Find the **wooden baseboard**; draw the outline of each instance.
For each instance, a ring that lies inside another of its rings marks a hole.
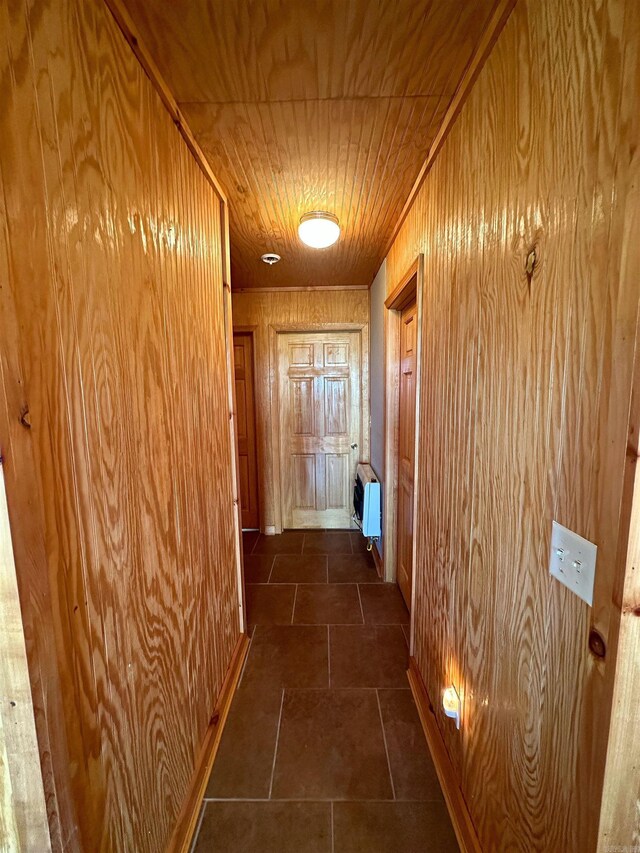
[[[408,677],[413,695],[417,706],[422,725],[459,845],[463,853],[481,853],[481,847],[465,801],[444,743],[441,736],[427,691],[414,658],[410,657]]]
[[[167,849],[172,853],[188,853],[196,828],[202,801],[212,766],[215,758],[229,710],[242,669],[249,645],[249,637],[242,633],[237,643],[201,748],[189,790]]]

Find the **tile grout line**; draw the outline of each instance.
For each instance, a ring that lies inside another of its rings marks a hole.
[[[244,798],[232,797],[225,798],[221,797],[213,798],[204,798],[202,803],[253,803],[257,802],[264,803],[330,803],[335,802],[349,804],[376,803],[411,803],[415,804],[434,803],[442,804],[442,800],[425,800],[421,799],[393,800],[390,798],[384,798],[378,797],[374,799],[343,799],[335,801],[327,798],[317,797],[301,797],[274,798],[270,800],[263,797],[248,797]]]
[[[261,535],[261,531],[258,531],[258,534],[250,550],[248,555],[252,555]]]
[[[241,687],[244,676],[249,658],[250,653],[253,640],[258,625],[255,625],[252,633],[249,637],[247,652],[244,659],[241,672],[238,681],[237,690]],[[247,624],[247,628],[249,627]]]
[[[327,656],[328,666],[328,689],[332,688],[331,687],[331,677],[330,654],[330,626],[331,625],[327,624],[327,634],[328,652]]]
[[[361,597],[360,590],[360,585],[356,583],[358,594],[358,596],[360,607],[362,619],[362,623],[364,626],[365,622],[364,615]]]
[[[272,792],[275,770],[277,754],[279,744],[279,740],[285,693],[285,689],[283,687],[281,702],[276,739],[275,744],[270,783],[268,799],[271,800],[272,796]]]
[[[334,804],[331,800],[331,853],[335,853],[335,840],[334,819]]]
[[[189,849],[189,853],[194,853],[196,846],[199,834],[203,820],[206,807],[208,800],[205,798],[203,798],[201,806],[200,813],[190,848]]]
[[[378,707],[384,743],[391,786],[394,802],[396,799],[396,795],[390,761],[384,722],[379,697],[379,689],[376,687],[376,696]]]
[[[273,556],[271,567],[267,581],[267,584],[269,584],[271,580],[271,576],[272,576],[275,565],[276,555]]]

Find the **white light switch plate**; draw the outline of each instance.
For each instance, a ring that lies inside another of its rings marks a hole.
[[[553,520],[552,528],[551,547],[549,571],[552,575],[590,605],[592,605],[597,551],[597,546],[589,541],[559,524]]]

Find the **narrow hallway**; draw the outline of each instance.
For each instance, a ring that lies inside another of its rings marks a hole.
[[[382,583],[359,532],[288,531],[278,537],[244,533],[246,592],[251,647],[208,784],[193,849],[197,853],[286,850],[341,853],[403,851],[454,851],[458,848],[407,680],[409,617],[397,585]]]

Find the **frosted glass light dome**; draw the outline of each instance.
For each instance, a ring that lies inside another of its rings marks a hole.
[[[321,211],[313,211],[302,216],[300,222],[298,229],[299,236],[303,243],[310,247],[318,249],[326,248],[335,243],[340,235],[340,229],[337,217],[335,215]]]

